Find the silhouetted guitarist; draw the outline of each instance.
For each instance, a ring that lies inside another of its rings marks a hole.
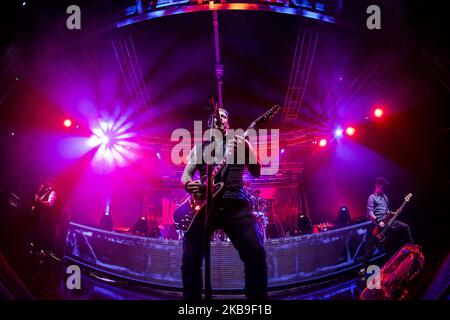
[[[56,226],[56,214],[54,209],[54,205],[56,200],[55,182],[52,177],[46,179],[40,187],[34,198],[34,203],[31,209],[32,211],[32,241],[29,245],[31,250],[35,253],[39,253],[40,257],[45,257],[51,252],[52,248]]]

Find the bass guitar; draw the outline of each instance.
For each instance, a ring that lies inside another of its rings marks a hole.
[[[407,202],[409,202],[412,196],[412,193],[410,193],[405,196],[404,201],[397,211],[393,213],[392,212],[387,215],[385,219],[383,219],[385,226],[382,228],[377,224],[373,230],[372,232],[374,236],[378,239],[379,242],[383,242],[385,240],[385,236],[388,230],[389,230],[400,214]]]

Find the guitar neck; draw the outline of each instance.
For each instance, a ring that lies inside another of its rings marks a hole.
[[[395,217],[399,215],[403,209],[407,202],[408,201],[404,201],[400,207],[398,209],[395,215]]]
[[[225,153],[222,160],[219,163],[214,169],[212,173],[212,178],[213,180],[216,176],[226,164],[227,160],[227,153]],[[252,124],[248,127],[244,133],[244,137],[245,139],[248,135],[248,131],[255,127],[256,125],[255,121],[254,123],[253,121]]]
[[[400,214],[407,202],[408,201],[404,201],[392,218],[390,220],[387,226],[386,230],[394,223],[398,216]]]

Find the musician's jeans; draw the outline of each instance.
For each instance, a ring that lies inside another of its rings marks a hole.
[[[267,299],[267,274],[266,255],[260,230],[246,201],[227,199],[225,200],[217,200],[211,213],[209,238],[212,235],[213,231],[220,228],[225,232],[238,252],[240,257],[244,264],[245,282],[245,291],[246,295],[249,300],[262,300]],[[186,234],[183,240],[182,276],[183,282],[183,298],[187,300],[200,300],[202,296],[202,270],[201,268],[204,255],[203,242],[205,219],[204,213],[195,218],[192,227]],[[216,271],[211,268],[211,276]]]
[[[408,225],[398,220],[396,220],[386,234],[385,246],[387,259],[389,259],[403,244],[408,243],[413,244],[413,240],[412,235],[410,229]],[[368,237],[366,241],[366,247],[365,252],[363,256],[362,263],[362,268],[366,269],[373,255],[375,248],[380,244],[377,239],[373,236],[372,232],[374,225],[369,229]]]

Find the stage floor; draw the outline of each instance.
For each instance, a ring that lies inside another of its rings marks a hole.
[[[83,269],[81,279],[82,289],[67,290],[66,281],[67,277],[66,266],[71,263],[56,255],[44,259],[28,254],[24,248],[8,255],[8,261],[12,267],[37,300],[182,300],[180,291],[171,291],[158,289],[150,286],[127,282],[122,279],[112,279],[107,276],[88,269]],[[363,288],[363,283],[355,276],[355,272],[351,271],[333,278],[297,287],[269,292],[269,299],[274,300],[356,300]],[[244,300],[245,296],[239,293],[228,294],[214,294],[212,299],[229,299]]]

